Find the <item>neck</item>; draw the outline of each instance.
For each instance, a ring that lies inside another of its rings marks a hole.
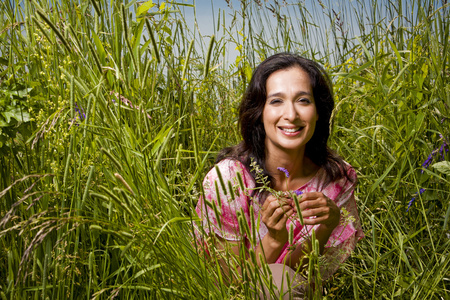
[[[294,172],[302,169],[304,162],[303,163],[305,156],[301,153],[296,154],[280,153],[275,154],[271,152],[270,153],[266,153],[266,157],[265,162],[266,167],[269,172],[274,175],[278,172],[277,168],[280,167],[286,168],[290,172],[296,173]]]
[[[278,182],[285,182],[287,179],[287,182],[291,181],[293,177],[301,176],[304,172],[305,161],[305,157],[303,153],[284,153],[286,152],[276,153],[270,152],[266,154],[265,166],[267,170],[274,178]],[[286,178],[285,174],[277,169],[278,167],[284,168],[288,170],[290,175],[289,178]]]
[[[315,174],[319,167],[314,164],[304,153],[304,148],[300,151],[291,152],[281,151],[267,151],[266,155],[265,164],[267,170],[275,180],[274,185],[275,189],[280,190],[292,190],[299,187],[306,182]],[[285,174],[277,169],[279,166],[288,170],[290,175],[287,179]]]

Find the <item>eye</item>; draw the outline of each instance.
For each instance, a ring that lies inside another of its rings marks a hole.
[[[301,103],[309,104],[313,102],[308,98],[301,97],[303,98],[299,98],[297,101]]]
[[[278,98],[276,98],[271,100],[270,100],[269,104],[278,104],[282,103],[282,100]]]

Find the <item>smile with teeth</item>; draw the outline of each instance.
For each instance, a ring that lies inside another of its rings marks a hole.
[[[303,127],[290,128],[286,128],[280,127],[280,129],[284,131],[289,133],[293,133],[301,130]]]

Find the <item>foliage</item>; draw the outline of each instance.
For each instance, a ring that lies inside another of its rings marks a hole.
[[[332,280],[326,283],[324,294],[327,298],[371,298],[446,299],[450,288],[449,196],[448,151],[450,133],[449,4],[437,1],[404,1],[353,2],[336,10],[331,3],[318,2],[308,7],[303,2],[241,1],[232,9],[231,24],[225,23],[225,12],[219,12],[214,37],[204,37],[184,20],[183,9],[195,10],[195,6],[183,2],[57,1],[3,1],[0,6],[0,295],[4,298],[243,298],[251,294],[248,285],[226,285],[214,264],[210,264],[192,242],[191,231],[196,217],[193,208],[201,192],[201,180],[212,164],[217,151],[240,140],[236,125],[237,106],[254,66],[270,54],[282,51],[294,51],[321,62],[331,74],[335,87],[336,106],[331,144],[358,172],[359,182],[356,195],[366,237]],[[234,61],[227,61],[227,46],[237,46],[238,55]],[[423,164],[431,154],[434,163]],[[348,21],[355,15],[357,22]]]

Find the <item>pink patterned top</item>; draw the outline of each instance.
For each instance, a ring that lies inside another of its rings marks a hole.
[[[259,195],[254,191],[255,181],[247,169],[240,161],[225,159],[217,164],[226,186],[226,195],[224,192],[215,168],[211,169],[203,181],[203,185],[207,202],[200,198],[196,207],[196,211],[201,220],[202,231],[197,226],[196,237],[201,238],[201,232],[208,234],[212,231],[219,236],[230,241],[243,241],[248,249],[252,247],[256,248],[259,242],[268,232],[267,228],[261,220],[260,211],[262,204]],[[306,192],[319,191],[334,201],[341,210],[341,216],[340,223],[332,233],[325,247],[322,263],[321,275],[324,280],[332,276],[342,262],[346,260],[355,247],[358,240],[364,237],[360,222],[353,192],[356,182],[356,174],[353,168],[348,164],[348,172],[353,182],[343,178],[325,185],[326,173],[322,167],[311,180],[296,190]],[[296,218],[294,222],[293,244],[299,244],[309,237],[312,229],[320,225],[313,225],[302,226]],[[251,232],[257,232],[256,245],[252,245],[248,236],[244,230],[240,229],[237,214],[240,210],[249,227]],[[283,263],[289,252],[290,246],[287,242],[275,263]],[[245,191],[241,189],[237,175],[238,171],[241,175]],[[229,190],[229,180],[233,189],[234,200]],[[289,231],[291,220],[287,220],[287,228]],[[256,224],[254,229],[250,228],[252,223]],[[215,204],[217,208],[216,212],[212,208]],[[249,215],[253,206],[253,216]],[[220,202],[216,201],[219,195]]]

